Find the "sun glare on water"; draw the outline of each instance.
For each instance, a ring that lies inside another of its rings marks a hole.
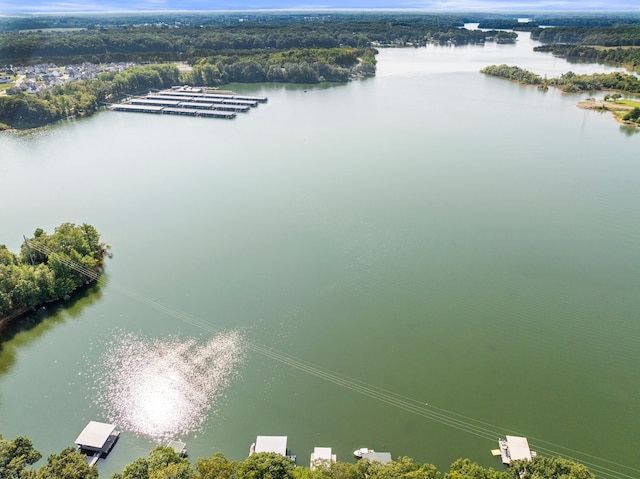
[[[231,380],[237,373],[244,354],[241,337],[237,332],[219,334],[204,344],[195,340],[181,340],[176,338],[151,340],[128,334],[116,341],[105,355],[98,378],[98,393],[95,397],[97,405],[104,408],[109,420],[123,429],[161,441],[176,436],[181,436],[199,430],[215,403]]]

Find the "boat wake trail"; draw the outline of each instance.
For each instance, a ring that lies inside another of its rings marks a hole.
[[[102,361],[100,374],[96,375],[98,383],[97,393],[94,397],[97,406],[104,408],[109,421],[128,431],[148,436],[159,442],[199,430],[213,407],[239,369],[243,359],[245,350],[240,334],[236,332],[218,334],[206,343],[200,343],[195,340],[181,340],[176,338],[151,340],[128,334],[118,339],[111,345]]]

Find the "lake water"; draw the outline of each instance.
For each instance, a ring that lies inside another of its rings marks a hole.
[[[595,466],[601,477],[640,477],[640,373],[640,134],[623,128],[609,116],[575,107],[584,96],[541,91],[479,74],[482,66],[504,63],[521,66],[542,75],[611,71],[598,65],[572,65],[546,54],[534,54],[527,34],[520,34],[518,44],[381,50],[376,78],[335,86],[232,85],[237,92],[269,96],[269,102],[231,121],[109,112],[30,133],[0,135],[0,201],[3,205],[1,241],[16,252],[23,237],[39,227],[49,231],[64,221],[93,224],[113,249],[104,281],[68,305],[33,318],[4,344],[0,359],[0,431],[6,439],[26,434],[45,457],[71,445],[88,420],[113,421],[122,427],[121,439],[108,459],[98,465],[105,478],[171,437],[186,441],[192,459],[221,451],[231,459],[244,459],[257,435],[287,435],[289,448],[305,466],[314,446],[330,446],[342,461],[352,461],[352,451],[363,446],[436,464],[444,472],[457,457],[468,457],[486,466],[502,467],[490,454],[500,434],[525,434],[540,454],[565,454]]]

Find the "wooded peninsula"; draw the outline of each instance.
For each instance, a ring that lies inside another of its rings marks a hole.
[[[77,15],[35,15],[0,18],[0,65],[4,65],[4,73],[0,69],[0,129],[39,127],[65,118],[91,115],[101,106],[131,95],[181,84],[215,87],[232,82],[252,83],[263,82],[303,83],[342,82],[375,75],[377,47],[423,47],[430,44],[455,46],[490,42],[513,43],[518,35],[513,30],[530,31],[531,37],[544,43],[536,51],[553,53],[574,61],[604,62],[637,70],[640,64],[640,17],[630,14],[574,15],[562,16],[539,15],[524,21],[515,21],[512,16],[493,14],[437,14],[390,12],[349,13],[345,12],[227,12],[223,13],[181,13]],[[632,78],[620,77],[613,82],[587,80],[590,89],[612,88],[631,93],[640,93]],[[561,80],[565,91],[582,91],[577,78]],[[491,29],[466,29],[463,25],[474,22]],[[21,76],[19,68],[39,66]],[[117,65],[99,70],[94,65]],[[85,70],[92,70],[95,75],[87,75]],[[83,71],[76,65],[88,65]]]
[[[54,234],[48,234],[38,227],[32,238],[26,239],[17,255],[13,253],[4,245],[0,245],[0,331],[12,320],[45,304],[67,298],[77,289],[97,280],[102,270],[104,256],[108,254],[109,246],[100,241],[100,236],[94,227],[88,224],[76,225],[72,223],[63,223],[55,229]]]

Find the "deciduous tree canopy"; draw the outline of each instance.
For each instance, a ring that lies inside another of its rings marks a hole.
[[[31,239],[23,245],[18,256],[8,250],[5,245],[0,245],[0,319],[6,319],[20,314],[46,302],[61,298],[85,283],[97,277],[107,246],[100,242],[100,236],[94,227],[88,224],[76,225],[72,223],[63,223],[50,235],[38,228]]]

